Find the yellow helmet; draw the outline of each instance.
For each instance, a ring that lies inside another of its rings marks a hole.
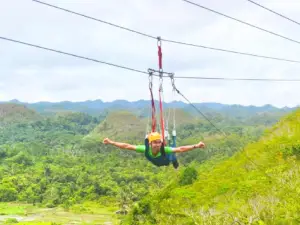
[[[161,135],[157,132],[153,132],[149,134],[149,142],[151,142],[157,140],[161,140]]]

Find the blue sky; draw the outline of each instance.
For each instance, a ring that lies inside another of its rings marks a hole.
[[[109,101],[117,99],[126,99],[131,101],[149,98],[147,75],[140,74],[100,64],[0,40],[0,101],[15,99],[28,102],[47,101],[80,101],[98,99]],[[178,0],[112,0],[108,1],[76,0],[69,1],[47,0],[46,2],[147,33],[165,38],[208,46],[290,59],[300,60],[300,44],[293,43],[246,26]],[[0,36],[14,39],[60,50],[145,71],[149,68],[157,68],[157,44],[154,40],[45,6],[29,0],[10,0],[2,3],[0,9]],[[232,77],[239,78],[267,78],[300,79],[300,64],[261,59],[172,44],[163,42],[163,69],[180,76]],[[230,104],[257,105],[271,104],[279,107],[299,105],[300,82],[259,82],[192,80],[177,79],[176,84],[179,90],[193,102],[217,102]],[[300,26],[287,21],[244,0],[213,1],[193,0],[195,2],[240,19],[257,25],[300,41]],[[259,2],[300,22],[300,1],[267,1]],[[164,80],[164,101],[173,101],[170,80]],[[157,88],[158,80],[154,79],[154,87],[158,98]],[[174,100],[184,100],[178,96]]]

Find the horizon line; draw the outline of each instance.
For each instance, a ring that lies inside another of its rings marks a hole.
[[[121,99],[117,99],[110,101],[104,101],[100,99],[90,99],[78,101],[67,100],[55,101],[37,101],[33,102],[21,101],[17,99],[13,99],[9,100],[0,101],[0,105],[2,103],[13,103],[30,104],[34,104],[49,103],[53,104],[66,103],[74,103],[74,104],[78,103],[93,102],[100,101],[105,104],[109,103],[113,103],[117,101],[122,101],[130,103],[134,103],[142,101],[146,102],[150,102],[152,100],[147,99],[131,100]],[[234,106],[253,107],[261,107],[270,106],[276,108],[295,108],[299,107],[299,105],[289,106],[281,106],[281,107],[273,105],[268,103],[261,105],[255,105],[251,104],[247,105],[235,103],[228,104],[230,103],[212,102],[193,102],[193,104],[217,104],[230,106]],[[189,105],[189,103],[186,103],[182,101],[176,100],[175,100],[168,102],[164,101],[164,104],[180,103],[182,104]],[[153,101],[158,102],[158,99]]]

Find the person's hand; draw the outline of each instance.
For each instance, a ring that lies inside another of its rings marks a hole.
[[[112,142],[109,138],[105,138],[103,141],[104,144],[111,144]]]
[[[204,148],[205,146],[206,145],[202,142],[200,142],[196,145],[198,149],[199,148]]]

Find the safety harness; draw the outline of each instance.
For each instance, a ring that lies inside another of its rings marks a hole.
[[[145,144],[146,149],[145,152],[145,157],[156,166],[167,166],[172,162],[174,167],[177,168],[179,164],[178,164],[175,153],[170,154],[166,154],[165,150],[165,146],[169,146],[176,147],[176,140],[175,117],[175,108],[174,111],[173,123],[172,142],[171,146],[170,139],[168,128],[168,121],[167,123],[167,127],[165,128],[163,108],[163,78],[162,59],[162,55],[161,40],[159,36],[157,41],[158,51],[158,60],[159,70],[157,71],[149,69],[149,87],[151,98],[151,104],[152,124],[151,128],[152,132],[155,132],[157,123],[156,120],[156,112],[155,105],[152,87],[153,89],[153,73],[158,71],[160,80],[159,89],[159,99],[160,121],[160,128],[163,142],[160,150],[161,156],[159,157],[152,157],[150,154],[150,149],[149,140],[146,133]],[[174,79],[173,74],[169,74],[172,82],[173,90],[173,95],[175,92]],[[165,130],[167,134],[168,142],[165,138]]]

